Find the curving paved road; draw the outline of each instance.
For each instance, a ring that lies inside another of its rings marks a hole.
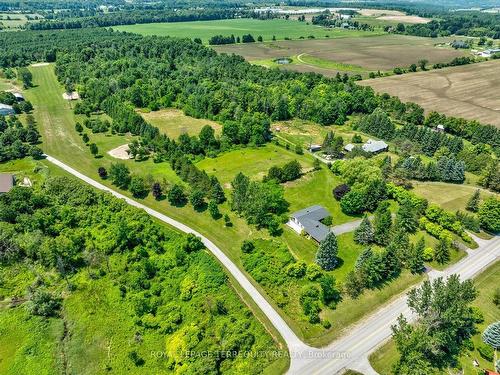
[[[399,315],[403,313],[410,321],[413,317],[406,303],[407,299],[405,294],[383,307],[354,327],[345,335],[327,346],[324,350],[344,353],[349,357],[331,360],[309,360],[300,368],[297,374],[305,373],[310,374],[335,374],[343,369],[350,368],[360,371],[366,375],[376,374],[368,362],[368,355],[392,336],[391,325],[395,324]],[[438,277],[447,277],[453,274],[459,274],[462,280],[473,278],[482,271],[500,258],[500,237],[487,241],[475,238],[479,245],[477,250],[468,250],[468,255],[460,261],[441,272],[434,270],[428,273],[429,279],[433,280]]]
[[[131,205],[144,210],[150,215],[172,226],[185,233],[191,233],[201,238],[204,244],[231,274],[254,301],[264,313],[286,342],[290,353],[306,353],[314,349],[303,343],[295,334],[279,314],[260,293],[237,266],[211,241],[200,233],[180,222],[146,206],[116,191],[81,173],[64,163],[53,157],[46,155],[46,160],[52,163],[96,188],[111,193],[116,197],[124,200]],[[300,360],[296,361],[292,357],[290,371],[293,371],[299,364]]]
[[[47,155],[47,160],[98,189],[106,191],[134,206],[144,210],[152,216],[186,233],[191,233],[201,238],[205,245],[232,275],[264,313],[286,342],[291,356],[289,374],[337,374],[348,368],[354,369],[362,372],[366,375],[376,374],[368,362],[368,355],[391,336],[391,325],[395,324],[398,316],[402,314],[411,320],[412,316],[406,304],[406,295],[399,297],[350,329],[348,333],[322,349],[310,347],[299,339],[279,314],[260,293],[237,266],[212,242],[198,232],[182,223],[173,219],[127,197],[86,176],[60,161]],[[428,275],[431,280],[441,276],[446,277],[455,273],[459,274],[463,280],[472,278],[500,258],[500,237],[487,241],[478,238],[474,238],[480,247],[475,250],[468,250],[468,256],[441,272],[433,270]],[[354,229],[360,222],[355,222],[339,227],[337,231],[343,233]]]

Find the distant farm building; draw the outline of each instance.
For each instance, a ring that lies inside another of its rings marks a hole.
[[[445,128],[444,125],[439,124],[438,126],[437,124],[436,131],[439,132],[445,132]]]
[[[78,92],[74,91],[75,92],[67,93],[68,92],[63,93],[63,98],[66,100],[76,100],[80,99]]]
[[[321,145],[313,144],[312,143],[309,147],[309,151],[314,152],[320,151],[322,147]]]
[[[14,187],[15,183],[14,175],[10,174],[0,174],[0,194],[6,193],[8,192]]]
[[[25,100],[24,96],[20,93],[16,92],[13,92],[14,97],[15,97],[18,102],[21,102]]]
[[[15,113],[15,111],[12,106],[0,103],[0,115],[5,115],[3,116],[10,115],[14,115]]]
[[[291,215],[287,225],[300,234],[304,232],[319,243],[322,242],[331,231],[329,227],[320,222],[331,215],[329,213],[324,207],[317,205],[312,206],[296,212]]]
[[[489,50],[484,50],[486,51],[479,52],[479,56],[489,58],[493,55],[499,53],[500,53],[500,49],[487,49]]]
[[[362,149],[366,152],[374,153],[378,153],[382,152],[387,151],[389,146],[383,141],[378,141],[370,139],[366,142],[366,143],[362,145]],[[351,144],[347,144],[344,148],[346,151],[350,152],[356,147],[355,145],[350,143]]]

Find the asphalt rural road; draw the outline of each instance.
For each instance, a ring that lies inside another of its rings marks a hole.
[[[152,216],[186,233],[191,233],[201,238],[207,248],[222,264],[254,301],[284,339],[288,347],[291,359],[289,374],[311,374],[321,375],[342,373],[345,369],[352,369],[360,371],[366,375],[377,374],[370,365],[368,361],[368,355],[391,337],[391,326],[396,323],[397,318],[402,314],[411,320],[412,316],[406,304],[406,294],[398,297],[388,304],[382,307],[361,322],[350,329],[348,333],[321,349],[311,347],[300,340],[279,314],[260,293],[241,270],[210,240],[195,230],[178,221],[171,218],[115,191],[76,170],[53,157],[46,155],[47,160],[98,189],[106,191],[134,206],[144,210]],[[489,240],[475,239],[479,246],[476,250],[468,250],[468,255],[458,262],[443,271],[432,270],[428,274],[430,281],[440,276],[445,278],[453,274],[459,274],[462,280],[472,278],[500,258],[500,236]],[[338,229],[338,232],[353,230],[357,224],[351,224]]]

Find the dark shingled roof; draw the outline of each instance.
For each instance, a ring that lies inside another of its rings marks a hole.
[[[323,206],[315,205],[302,210],[296,212],[291,215],[291,217],[296,219],[304,228],[307,233],[318,242],[322,242],[326,237],[331,229],[319,221],[331,215],[329,213]]]

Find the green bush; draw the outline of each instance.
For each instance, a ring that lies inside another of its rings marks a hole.
[[[311,281],[317,280],[322,274],[322,270],[320,266],[314,263],[312,263],[307,266],[306,275],[307,279]]]
[[[251,253],[255,248],[255,246],[253,242],[249,240],[244,240],[242,244],[241,249],[243,253]]]
[[[30,314],[39,316],[48,317],[57,315],[58,312],[61,306],[61,298],[55,296],[47,290],[43,289],[36,289],[30,293],[29,300],[26,306],[27,310]]]
[[[293,263],[288,266],[286,272],[288,276],[296,278],[302,278],[306,273],[306,266],[305,262],[301,261],[298,262],[294,263]]]
[[[482,358],[483,358],[489,362],[493,361],[494,355],[494,351],[492,347],[486,344],[482,343],[477,347],[477,349],[478,351]]]
[[[434,249],[430,247],[428,247],[424,249],[423,259],[428,262],[432,261],[434,258]]]

